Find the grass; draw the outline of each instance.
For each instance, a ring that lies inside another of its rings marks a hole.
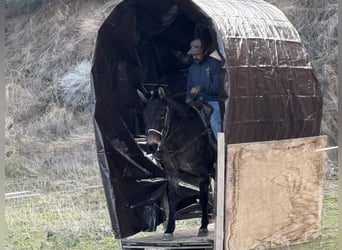
[[[113,236],[106,203],[102,187],[98,188],[75,190],[71,192],[61,192],[49,193],[33,197],[6,200],[6,211],[5,213],[8,233],[6,239],[6,248],[9,249],[105,249],[118,249],[118,243]]]
[[[323,203],[323,214],[322,229],[322,233],[320,238],[314,241],[308,243],[300,244],[299,245],[280,248],[277,248],[277,250],[337,250],[338,248],[338,205],[337,201],[338,193],[338,188],[337,181],[327,181],[325,187],[325,191]]]
[[[114,250],[119,249],[118,241],[114,239],[104,194],[101,186],[87,189],[74,189],[73,191],[53,192],[43,194],[39,196],[6,200],[6,210],[5,215],[7,224],[6,249],[79,249],[110,249]],[[337,181],[328,181],[325,190],[322,232],[321,238],[313,242],[277,249],[280,250],[332,250],[337,249],[337,226],[338,216],[337,193]],[[198,227],[198,220],[189,220],[187,221],[177,221],[177,230]],[[139,233],[134,237],[140,237],[152,234],[150,233]],[[161,234],[162,230],[160,225],[156,233]]]

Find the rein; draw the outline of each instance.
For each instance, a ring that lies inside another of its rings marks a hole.
[[[148,129],[147,131],[149,132],[147,133],[154,132],[158,134],[161,136],[164,134],[162,133],[163,131],[162,129],[162,132],[159,131],[155,129]]]
[[[167,110],[165,116],[164,123],[164,127],[161,132],[155,129],[148,129],[148,132],[154,132],[160,135],[161,137],[161,143],[158,144],[158,150],[171,138],[177,133],[175,132],[169,135],[170,121],[169,108],[167,105]],[[188,148],[194,143],[201,137],[207,134],[208,134],[208,128],[205,128],[202,133],[201,133],[194,138],[189,142],[180,148],[174,151],[167,151],[164,153],[171,154],[175,154],[185,152],[187,148]],[[179,126],[178,127],[177,126],[175,130],[176,132]],[[199,112],[197,109],[195,110],[198,112]]]
[[[204,135],[206,135],[208,132],[206,128],[205,130],[194,138],[189,142],[180,148],[174,151],[166,151],[167,154],[174,154],[181,153],[185,152],[188,147],[189,147],[194,143],[201,137]]]

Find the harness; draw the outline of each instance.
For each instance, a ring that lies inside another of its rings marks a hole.
[[[153,132],[159,134],[162,138],[166,136],[165,135],[168,133],[169,127],[169,108],[170,107],[166,106],[166,111],[164,121],[164,125],[161,131],[155,130],[157,129],[148,129],[147,131],[148,133]]]
[[[164,151],[164,153],[169,154],[176,154],[185,152],[186,150],[200,138],[205,135],[207,135],[209,140],[210,140],[210,135],[209,137],[210,129],[206,121],[205,120],[204,116],[198,108],[191,106],[192,109],[194,109],[201,119],[201,121],[204,126],[204,130],[190,141],[177,150],[172,150],[174,151],[168,150]],[[165,116],[163,130],[159,131],[155,129],[148,129],[148,132],[153,132],[158,134],[161,136],[161,140],[158,144],[157,150],[159,151],[167,141],[171,139],[176,133],[178,126],[172,134],[169,134],[170,122],[170,110],[168,106],[167,105]],[[164,149],[166,149],[165,146]]]

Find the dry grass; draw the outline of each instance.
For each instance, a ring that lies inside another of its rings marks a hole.
[[[6,56],[7,60],[6,79],[6,96],[7,100],[6,119],[6,157],[7,172],[22,172],[21,175],[41,175],[42,166],[57,167],[57,165],[70,165],[70,158],[79,163],[90,162],[94,163],[95,153],[94,138],[89,139],[90,134],[93,134],[92,117],[89,112],[78,112],[60,102],[59,94],[59,83],[68,73],[71,69],[84,60],[90,61],[97,30],[112,5],[103,1],[44,1],[27,11],[26,7],[13,5],[6,11]],[[17,1],[6,1],[12,4]],[[34,0],[29,3],[34,5]],[[83,149],[83,153],[77,153]]]
[[[59,101],[60,80],[82,61],[90,61],[97,30],[112,4],[101,1],[52,1],[48,0],[8,6],[6,14],[6,96],[7,100],[5,145],[6,149],[6,182],[5,187],[6,193],[28,190],[41,193],[38,197],[6,200],[6,220],[8,231],[6,242],[6,249],[65,249],[73,247],[75,249],[115,249],[117,243],[113,237],[97,161],[91,113],[78,111]],[[19,1],[13,0],[6,3],[14,4]]]
[[[338,107],[338,85],[337,72],[331,65],[325,64],[323,66],[323,73],[321,77],[321,81],[323,86],[324,99],[323,100],[324,103],[323,108],[322,131],[322,133],[328,135],[330,145],[338,145],[337,139],[338,131],[338,121],[337,117]]]
[[[100,187],[94,187],[92,188],[81,188],[68,191],[49,192],[34,197],[11,199],[6,200],[6,208],[5,215],[7,224],[6,249],[14,249],[18,250],[25,249],[104,249],[118,250],[118,243],[114,238],[112,233],[106,204],[102,188]],[[278,250],[320,250],[324,249],[329,250],[337,250],[337,236],[338,230],[337,223],[338,219],[337,192],[337,181],[326,182],[325,191],[322,232],[320,239],[308,243],[295,246],[289,246]],[[177,230],[182,230],[199,227],[199,219],[177,221]],[[141,237],[147,235],[155,234],[162,235],[162,228],[160,225],[155,233],[139,233],[133,237]]]
[[[75,189],[71,192],[52,192],[35,197],[6,200],[6,216],[7,226],[6,249],[67,249],[71,248],[76,249],[118,249],[117,243],[114,239],[111,229],[107,208],[103,193],[101,188],[90,188],[86,189]]]

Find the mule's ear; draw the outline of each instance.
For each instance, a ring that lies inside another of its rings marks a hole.
[[[158,88],[158,93],[161,99],[165,98],[166,94],[165,95],[165,90],[161,87]]]
[[[147,103],[148,100],[147,99],[143,93],[138,89],[137,88],[137,92],[140,98],[143,103]]]

